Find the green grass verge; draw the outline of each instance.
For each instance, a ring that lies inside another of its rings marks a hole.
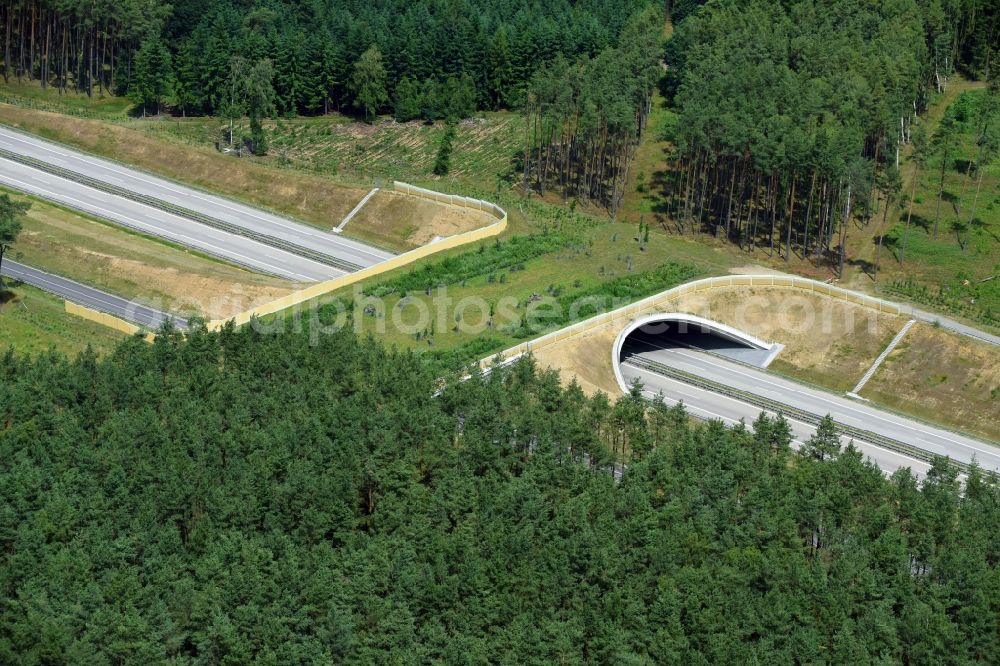
[[[82,319],[66,312],[63,300],[29,285],[12,286],[10,278],[5,278],[6,290],[0,290],[0,351],[13,347],[20,354],[38,354],[52,349],[72,356],[84,350],[89,345],[99,354],[108,354],[125,335],[99,324]]]
[[[950,107],[958,119],[959,134],[956,149],[952,151],[945,166],[944,192],[939,209],[938,196],[941,180],[942,154],[933,154],[918,179],[911,223],[906,242],[906,263],[902,268],[886,262],[888,278],[883,288],[889,293],[993,327],[1000,327],[1000,163],[995,162],[985,167],[974,218],[971,211],[976,199],[977,173],[968,169],[979,153],[976,128],[986,91],[979,89],[962,93]],[[900,257],[904,240],[906,212],[904,208],[900,220],[889,233],[886,240],[890,256]],[[1000,117],[994,117],[992,123],[1000,123]]]
[[[51,86],[43,89],[37,81],[17,81],[13,79],[0,85],[0,102],[12,104],[23,107],[95,119],[124,120],[129,119],[129,112],[133,105],[127,98],[114,96],[106,91],[95,90],[92,96],[70,90],[63,93]]]
[[[361,333],[375,335],[388,344],[413,349],[432,358],[458,364],[468,362],[580,319],[620,306],[703,275],[726,272],[726,259],[701,245],[663,236],[652,237],[644,251],[630,234],[636,228],[623,224],[595,223],[585,218],[575,222],[567,218],[562,224],[551,227],[547,241],[538,229],[536,235],[514,240],[488,241],[453,255],[445,255],[333,293],[302,309],[309,317],[319,315],[314,324],[328,325],[338,322],[336,312],[345,312],[338,323],[353,326]],[[536,241],[549,244],[541,254],[529,257],[524,253]],[[571,310],[576,302],[582,302],[573,316]],[[287,312],[277,316],[293,318],[297,315]],[[523,325],[529,317],[534,326]]]

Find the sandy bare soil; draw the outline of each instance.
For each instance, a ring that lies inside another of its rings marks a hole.
[[[103,255],[74,247],[70,252],[86,262],[91,273],[101,275],[106,279],[132,282],[141,290],[137,296],[141,300],[169,311],[184,313],[196,313],[212,319],[223,319],[290,293],[292,289],[231,280],[204,274],[190,273],[172,267],[152,266],[141,261]]]
[[[261,301],[265,302],[289,293],[294,286],[289,282],[253,272],[117,228],[43,202],[35,201],[24,220],[24,228],[16,247],[17,254],[25,263],[164,310],[184,314],[196,313],[212,318],[223,318],[238,313]]]
[[[451,236],[485,226],[496,221],[493,216],[485,212],[437,203],[432,201],[391,191],[378,191],[345,229],[348,233],[363,238],[370,237],[376,242],[398,249],[408,249],[426,244],[436,237]]]
[[[606,326],[581,336],[549,346],[534,353],[535,358],[540,368],[549,367],[560,370],[562,381],[567,385],[575,376],[583,391],[589,395],[602,391],[613,397],[621,395],[612,367],[611,350],[615,339],[619,331],[618,327]]]
[[[774,362],[773,369],[838,390],[851,389],[904,323],[906,319],[893,315],[881,314],[863,307],[793,289],[769,288],[718,289],[684,297],[678,303],[679,311],[692,313],[736,327],[765,340],[780,342],[785,348]]]
[[[861,307],[791,289],[757,288],[732,288],[714,290],[684,297],[662,310],[695,314],[737,327],[765,340],[781,342],[785,347],[771,368],[837,390],[850,390],[906,320],[899,317],[881,314]],[[599,389],[612,394],[619,393],[611,365],[611,346],[621,327],[607,327],[535,352],[540,365],[560,368],[566,382],[575,375],[583,388],[589,392]]]
[[[850,391],[906,320],[901,317],[882,314],[861,307],[791,289],[731,288],[684,297],[662,311],[688,312],[735,326],[766,340],[781,342],[786,347],[770,368],[834,390]],[[995,347],[921,323],[914,326],[862,391],[862,395],[877,404],[1000,442],[1000,354]],[[575,376],[587,394],[601,390],[612,396],[620,395],[611,365],[611,347],[622,326],[606,327],[534,352],[540,366],[559,369],[565,383]]]
[[[862,392],[863,396],[926,419],[944,423],[1000,442],[1000,351],[995,346],[977,342],[922,322],[912,327],[900,344],[886,360]]]

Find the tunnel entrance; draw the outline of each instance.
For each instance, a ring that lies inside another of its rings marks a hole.
[[[617,359],[619,363],[633,356],[661,361],[664,354],[685,350],[705,351],[759,367],[766,367],[780,348],[725,325],[691,316],[664,315],[660,317],[649,317],[627,329],[622,339]]]

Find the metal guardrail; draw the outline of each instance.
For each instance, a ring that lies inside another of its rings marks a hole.
[[[92,188],[174,214],[222,231],[247,238],[348,272],[360,270],[362,266],[280,239],[257,233],[240,226],[222,221],[200,213],[87,176],[71,170],[0,148],[0,157],[13,161]]]
[[[753,371],[765,373],[816,391],[829,394],[868,401],[861,396],[854,396],[827,386],[823,386],[770,367],[764,368],[741,359],[725,355],[712,350],[696,348],[699,354],[707,355],[728,363],[744,367]],[[998,447],[1000,443],[980,435],[959,429],[939,422],[935,422],[911,413],[905,412],[880,402],[876,404],[878,410],[906,419],[977,441],[989,446]]]
[[[166,174],[152,171],[137,165],[120,160],[108,155],[96,153],[76,145],[64,144],[43,137],[0,119],[0,127],[34,140],[40,140],[67,148],[86,156],[106,162],[192,190],[202,194],[218,198],[264,213],[287,219],[307,227],[316,225],[294,217],[287,212],[266,206],[259,202],[249,201],[239,197],[208,189],[193,183],[179,180]],[[127,125],[127,121],[140,121],[140,119],[128,117],[115,119],[98,114],[91,116],[73,111],[65,111],[57,110],[52,113],[88,118],[110,123]],[[365,240],[363,243],[395,255],[396,250],[370,240]],[[267,168],[286,169],[290,168],[279,164],[271,164]],[[21,104],[6,101],[0,95],[0,104],[6,103],[16,107]],[[354,184],[344,183],[343,186],[354,188]]]
[[[632,357],[625,361],[630,364],[703,389],[745,402],[761,409],[781,414],[812,425],[818,425],[823,417],[783,403],[724,385],[672,367],[644,359]],[[929,464],[936,459],[943,457],[920,448],[867,430],[835,422],[836,429],[839,434],[869,443]],[[950,459],[951,464],[964,473],[968,473],[971,468],[968,464]],[[989,470],[981,469],[982,474],[995,478],[1000,478],[998,474]]]

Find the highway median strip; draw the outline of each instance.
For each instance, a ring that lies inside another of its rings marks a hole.
[[[811,425],[818,425],[823,417],[769,398],[733,388],[663,364],[636,357],[630,357],[625,362],[639,368],[645,369],[681,382],[750,404],[761,409],[777,413]],[[841,435],[869,443],[923,462],[932,463],[936,458],[943,457],[920,448],[873,432],[837,422],[836,429]],[[967,475],[971,468],[969,464],[950,459],[951,464]],[[981,472],[993,478],[1000,477],[997,473],[980,468]]]

